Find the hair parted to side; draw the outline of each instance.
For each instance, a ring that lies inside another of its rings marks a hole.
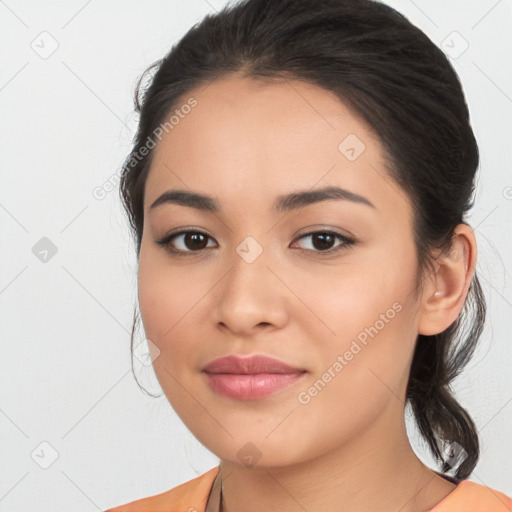
[[[136,242],[137,258],[140,252],[143,224],[144,189],[153,154],[152,149],[142,159],[140,150],[173,110],[180,106],[192,89],[234,73],[257,80],[302,80],[333,92],[376,131],[386,154],[390,174],[409,196],[413,205],[415,242],[420,270],[432,269],[433,249],[449,250],[454,228],[465,220],[465,214],[473,205],[474,180],[479,161],[478,147],[470,123],[468,110],[457,74],[443,53],[424,33],[391,7],[372,0],[243,0],[227,6],[193,26],[166,56],[149,67],[141,76],[135,92],[135,108],[140,117],[132,151],[123,164],[120,192]],[[453,396],[450,385],[471,358],[483,329],[486,307],[480,283],[475,272],[463,310],[457,320],[442,333],[432,336],[418,335],[406,396],[418,428],[443,473],[453,470],[455,478],[466,479],[472,472],[479,458],[479,440],[474,421]],[[456,446],[465,457],[454,461],[443,454],[448,445]],[[141,96],[141,80],[155,67],[156,71]],[[131,347],[137,316],[135,311]]]

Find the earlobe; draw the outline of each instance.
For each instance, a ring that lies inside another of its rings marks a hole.
[[[476,241],[473,230],[467,224],[459,224],[454,231],[449,251],[441,254],[436,258],[435,270],[424,288],[418,325],[418,333],[424,335],[432,335],[441,333],[451,325],[458,317],[464,305],[473,276],[476,264],[477,250]]]

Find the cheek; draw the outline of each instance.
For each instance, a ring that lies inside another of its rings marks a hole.
[[[416,271],[413,248],[409,251],[396,252],[393,261],[387,256],[374,257],[372,262],[359,262],[349,269],[344,269],[338,280],[333,279],[315,282],[315,287],[310,291],[308,300],[316,305],[315,313],[329,327],[330,333],[317,323],[317,329],[322,328],[326,334],[322,336],[321,349],[317,351],[320,379],[324,371],[334,373],[336,384],[325,386],[333,390],[351,388],[351,395],[343,399],[350,401],[366,400],[369,395],[376,397],[376,392],[379,388],[386,393],[388,389],[399,390],[407,376],[417,334],[414,297],[412,291],[415,280]],[[325,400],[336,398],[325,393]],[[328,372],[322,380],[330,380]],[[315,293],[319,300],[315,301]]]
[[[145,334],[158,349],[158,357],[152,360],[155,374],[167,398],[178,414],[182,411],[186,414],[190,414],[188,409],[191,404],[190,397],[186,391],[197,385],[196,380],[209,345],[204,341],[211,338],[212,328],[208,323],[211,307],[209,302],[210,292],[218,279],[218,273],[205,273],[204,268],[199,265],[169,263],[168,257],[165,252],[142,244],[139,260],[138,285],[139,307]]]
[[[141,254],[139,262],[138,290],[140,313],[146,337],[158,348],[152,350],[158,356],[152,358],[152,364],[157,379],[168,401],[181,418],[195,417],[199,412],[194,410],[194,403],[184,389],[191,389],[188,380],[190,369],[185,362],[191,363],[198,348],[193,346],[195,336],[185,336],[187,323],[193,318],[194,310],[193,306],[198,300],[198,290],[193,288],[183,272],[160,263],[158,255],[150,256],[141,249]]]
[[[393,300],[393,298],[365,296],[364,300],[359,302],[354,300],[338,311],[338,321],[334,325],[335,335],[325,337],[317,376],[321,381],[318,386],[323,390],[323,382],[335,393],[334,388],[351,390],[350,395],[344,398],[355,405],[360,400],[371,400],[378,397],[378,390],[392,389],[399,393],[411,358],[415,339],[408,305],[401,300]],[[328,401],[335,398],[326,392],[324,399]]]
[[[322,336],[321,342],[312,355],[312,359],[317,358],[314,375],[299,389],[296,398],[299,405],[293,419],[304,426],[300,432],[291,429],[286,436],[295,436],[295,442],[300,443],[303,438],[317,439],[315,450],[327,451],[334,442],[342,443],[354,437],[372,423],[388,407],[401,407],[408,378],[409,366],[413,351],[415,338],[413,308],[406,291],[407,287],[402,280],[408,280],[408,275],[388,275],[384,278],[376,273],[369,273],[363,278],[345,280],[345,296],[331,292],[322,303],[324,307],[319,312],[336,334]],[[316,431],[323,433],[321,437],[315,436]]]
[[[377,261],[371,265],[357,265],[338,273],[332,273],[321,278],[318,274],[314,280],[315,285],[311,286],[310,278],[305,279],[299,290],[305,302],[312,305],[312,309],[323,326],[317,321],[317,337],[321,329],[325,334],[325,338],[330,346],[343,349],[348,341],[357,339],[362,343],[376,336],[387,338],[386,334],[403,328],[403,324],[411,316],[404,312],[409,307],[412,297],[409,291],[413,277],[412,272],[402,266],[391,268],[388,264],[379,269]]]
[[[180,330],[194,313],[193,305],[198,301],[197,290],[191,285],[184,272],[164,264],[160,261],[161,257],[159,254],[151,254],[151,250],[146,250],[142,247],[139,261],[138,284],[138,295],[141,319],[143,324],[146,337],[155,344],[159,351],[159,357],[152,363],[160,381],[158,368],[165,364],[165,368],[174,376],[176,372],[174,362],[186,359],[186,351],[192,349],[190,341],[186,343],[178,343]]]
[[[198,291],[194,278],[190,276],[190,272],[186,271],[179,267],[169,265],[162,250],[149,247],[143,242],[139,259],[138,282],[138,295],[141,314],[147,336],[151,338],[150,334],[158,341],[162,342],[166,338],[172,339],[172,333],[178,328],[180,319],[183,318],[197,300]]]

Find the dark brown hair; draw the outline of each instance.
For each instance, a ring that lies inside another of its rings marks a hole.
[[[432,271],[433,249],[449,250],[454,228],[465,221],[465,214],[473,205],[474,182],[479,160],[478,147],[470,124],[468,110],[457,74],[441,50],[421,31],[395,10],[379,2],[367,0],[242,0],[206,17],[191,28],[165,56],[147,69],[140,78],[135,94],[135,108],[140,117],[132,151],[123,165],[120,192],[135,238],[138,258],[142,238],[144,189],[153,154],[152,150],[140,157],[158,128],[192,89],[234,73],[257,80],[295,79],[311,83],[333,92],[367,122],[378,135],[389,161],[389,174],[408,195],[413,205],[415,241],[420,269]],[[472,356],[484,325],[485,301],[476,273],[461,315],[447,330],[434,336],[418,335],[406,395],[417,425],[435,459],[441,462],[443,473],[453,470],[457,479],[468,478],[479,458],[478,433],[470,416],[454,397],[450,385]],[[154,74],[141,95],[142,79],[154,69]],[[449,457],[444,453],[449,446],[456,449]]]

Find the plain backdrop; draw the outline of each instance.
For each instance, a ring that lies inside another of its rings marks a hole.
[[[1,158],[0,213],[1,238],[0,275],[1,356],[0,361],[0,511],[95,511],[165,491],[214,467],[219,460],[199,444],[187,430],[164,398],[150,398],[139,389],[131,372],[129,342],[136,291],[136,255],[116,189],[98,199],[93,190],[115,183],[121,164],[128,153],[136,125],[132,99],[136,80],[151,63],[163,56],[186,31],[208,13],[224,6],[224,0],[76,1],[47,2],[8,0],[0,2],[0,41],[2,48],[0,72]],[[510,284],[512,205],[511,141],[512,129],[512,2],[508,0],[388,0],[448,53],[463,84],[482,158],[475,207],[469,220],[476,232],[479,248],[478,268],[489,307],[488,323],[475,356],[454,386],[461,403],[469,410],[480,431],[482,456],[470,479],[512,495],[512,339],[512,289]],[[151,368],[135,361],[135,370],[145,388],[154,393],[161,391]],[[416,451],[433,467],[412,425],[410,431]]]

